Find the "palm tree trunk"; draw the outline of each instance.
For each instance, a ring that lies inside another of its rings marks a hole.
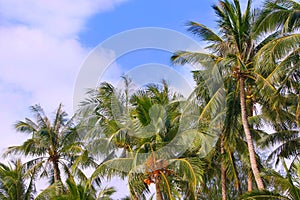
[[[156,191],[156,200],[163,200],[162,194],[159,186],[159,180],[157,176],[156,179],[155,183]]]
[[[253,183],[252,172],[249,168],[248,173],[247,182],[248,192],[252,192],[253,188]],[[250,109],[249,115],[248,113],[249,117],[251,117],[253,116],[253,106],[254,106],[251,100],[249,107]],[[253,128],[251,125],[251,129]],[[248,95],[251,96],[251,94]]]
[[[248,183],[248,192],[251,192],[253,189],[252,178],[252,174],[250,169],[248,172],[248,181],[247,179]]]
[[[58,164],[58,160],[54,158],[52,161],[53,165],[54,179],[54,183],[56,183],[62,180],[60,178],[60,173]],[[60,195],[62,193],[62,189],[59,187],[57,187],[56,190],[56,195]]]
[[[221,138],[221,142],[220,140],[221,146],[221,180],[222,196],[222,200],[226,200],[227,199],[226,195],[227,197],[226,190],[226,167],[224,161],[224,152],[225,154],[224,147],[224,133],[222,133]]]
[[[247,142],[250,159],[250,162],[251,166],[254,176],[256,182],[259,190],[263,190],[265,188],[264,187],[258,168],[255,156],[255,154],[253,142],[249,126],[247,117],[246,108],[245,91],[244,84],[245,80],[242,76],[240,79],[240,102],[241,108],[242,122],[246,138]]]
[[[54,178],[54,183],[55,183],[62,180],[60,178],[60,173],[59,169],[58,162],[57,160],[53,160],[53,164]]]

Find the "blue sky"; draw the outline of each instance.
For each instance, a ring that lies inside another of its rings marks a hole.
[[[80,34],[83,43],[94,46],[103,40],[113,35],[126,30],[141,27],[147,27],[151,26],[168,28],[180,31],[184,31],[184,24],[189,20],[193,20],[211,23],[214,20],[210,17],[214,14],[210,7],[215,1],[209,0],[205,1],[201,0],[189,0],[187,4],[183,1],[159,0],[131,0],[118,7],[112,12],[108,12],[100,13],[96,15],[88,21],[86,30]],[[90,37],[85,37],[89,35]]]
[[[172,0],[63,0],[0,0],[0,104],[1,108],[0,117],[1,122],[0,141],[0,150],[2,151],[8,146],[20,144],[27,136],[15,132],[12,127],[13,123],[17,120],[21,120],[29,116],[28,107],[37,103],[41,104],[48,113],[52,113],[60,102],[64,104],[67,111],[72,114],[74,85],[83,63],[88,58],[89,52],[100,43],[114,35],[130,29],[148,27],[159,27],[175,30],[195,39],[196,38],[186,33],[184,25],[188,20],[197,21],[215,29],[214,20],[215,16],[211,7],[217,0],[190,0],[186,1]],[[168,66],[171,53],[155,49],[144,50],[131,52],[117,59],[109,68],[105,77],[114,79],[129,71],[134,67],[150,63],[156,63]],[[175,69],[190,81],[189,69],[180,69]],[[114,52],[108,52],[107,56],[115,57]],[[255,0],[253,5],[257,6],[260,0]],[[242,5],[247,1],[241,0]]]

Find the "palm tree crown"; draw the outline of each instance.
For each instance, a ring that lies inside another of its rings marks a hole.
[[[36,120],[32,120],[26,117],[25,121],[20,121],[15,124],[15,127],[17,131],[30,134],[31,138],[27,139],[22,145],[9,147],[5,155],[8,155],[13,153],[18,154],[23,154],[26,156],[30,156],[31,160],[26,163],[27,167],[36,172],[36,173],[40,173],[41,177],[50,177],[51,183],[60,182],[61,180],[61,167],[68,177],[72,174],[71,169],[72,164],[75,169],[77,168],[73,165],[78,165],[85,156],[85,165],[94,164],[92,159],[88,157],[88,155],[80,139],[78,132],[77,132],[73,122],[74,118],[67,119],[67,113],[63,109],[61,103],[56,111],[54,120],[52,121],[47,117],[43,109],[38,105],[32,106],[31,109]]]

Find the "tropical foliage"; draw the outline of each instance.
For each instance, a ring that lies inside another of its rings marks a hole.
[[[9,147],[3,156],[14,161],[0,163],[0,199],[8,200],[33,199],[41,200],[60,199],[88,200],[101,199],[112,199],[116,189],[106,185],[108,181],[117,178],[127,182],[128,196],[123,199],[223,199],[300,199],[300,139],[299,135],[300,115],[300,59],[299,55],[300,43],[300,4],[293,0],[265,0],[263,7],[254,9],[252,1],[248,0],[244,9],[239,0],[219,0],[212,8],[216,15],[216,29],[212,29],[199,22],[187,22],[187,31],[206,43],[205,51],[195,52],[182,50],[175,52],[171,59],[172,64],[201,66],[198,70],[192,71],[196,87],[189,97],[185,97],[170,88],[165,79],[159,84],[148,84],[136,90],[129,77],[122,77],[123,81],[122,88],[103,81],[98,87],[87,92],[85,100],[80,104],[74,116],[68,118],[61,103],[56,110],[53,119],[47,115],[39,104],[30,107],[33,117],[15,123],[15,130],[28,135],[28,139],[21,145]],[[36,189],[41,180],[47,180],[48,184],[41,192]]]
[[[20,160],[15,160],[17,161],[13,161],[8,165],[1,163],[0,164],[0,198],[4,200],[10,200],[14,199],[15,200],[20,199],[29,200],[33,198],[33,195],[35,191],[34,182],[34,174],[30,173],[31,172],[28,173],[24,165],[23,166]],[[26,180],[30,180],[28,184],[26,184]]]

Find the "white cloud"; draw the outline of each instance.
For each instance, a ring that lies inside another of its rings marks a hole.
[[[2,139],[0,141],[0,153],[1,153],[6,149],[4,149],[8,144],[11,145],[18,145],[20,142],[20,140],[24,139],[28,136],[24,135],[17,135],[13,129],[13,125],[17,120],[16,116],[17,117],[21,117],[22,110],[28,106],[25,104],[29,102],[24,101],[24,100],[26,96],[30,96],[30,94],[25,91],[20,90],[16,85],[12,84],[6,84],[1,81],[3,80],[0,80],[0,99],[1,111],[0,115],[1,125],[1,131],[0,135]],[[17,140],[15,139],[18,138]]]
[[[0,137],[6,138],[0,142],[0,150],[6,147],[15,144],[20,144],[24,138],[21,134],[18,138],[12,128],[12,123],[17,120],[21,120],[30,115],[28,112],[28,107],[38,102],[45,108],[46,112],[51,113],[58,105],[61,102],[65,105],[68,112],[72,112],[72,104],[74,84],[82,62],[87,55],[90,49],[84,48],[78,39],[78,35],[85,27],[86,21],[94,14],[110,10],[125,0],[54,0],[50,1],[46,0],[0,0],[0,103],[1,107],[0,118],[2,122]]]
[[[34,103],[40,102],[47,105],[53,104],[53,102],[68,101],[63,103],[70,103],[70,98],[63,98],[66,97],[71,96],[74,79],[75,79],[81,63],[87,53],[87,50],[82,48],[80,43],[72,38],[68,39],[59,39],[48,35],[36,29],[32,29],[22,26],[17,26],[13,27],[0,29],[0,43],[5,45],[0,50],[1,59],[0,62],[0,76],[3,81],[16,84],[22,89],[31,91],[33,94],[32,99]]]
[[[53,35],[64,37],[72,35],[73,36],[83,29],[85,21],[93,14],[104,11],[112,9],[117,5],[126,0],[51,0],[53,1],[45,0],[8,0],[0,0],[0,10],[1,16],[5,19],[10,23],[20,23],[46,32]]]

